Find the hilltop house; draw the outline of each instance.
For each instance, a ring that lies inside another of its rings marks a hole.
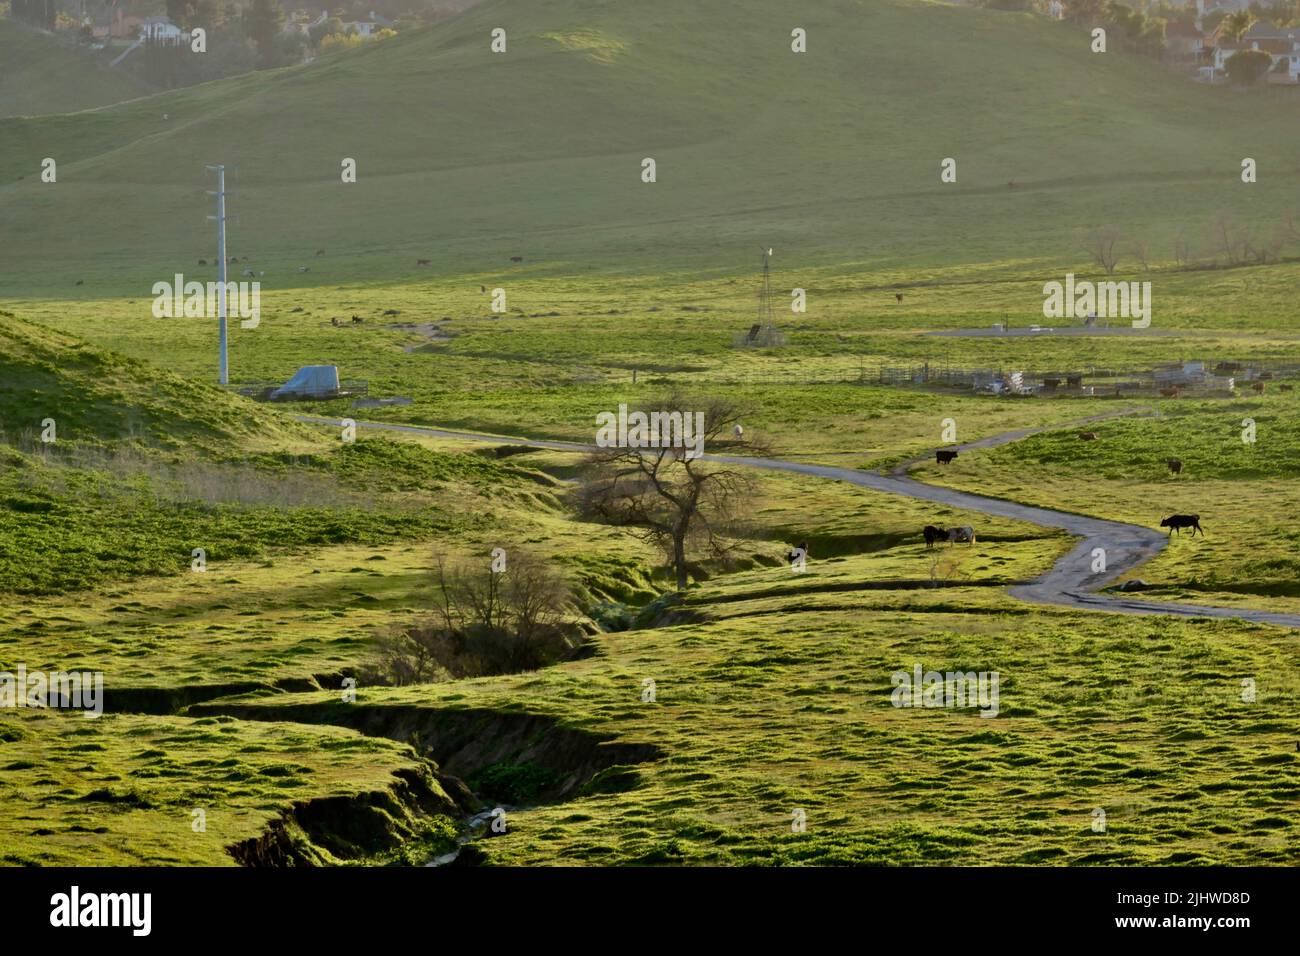
[[[1226,63],[1231,56],[1240,51],[1253,49],[1263,51],[1271,57],[1272,62],[1267,78],[1267,83],[1292,85],[1300,81],[1300,28],[1280,28],[1261,21],[1253,25],[1236,41],[1223,38],[1221,29],[1215,33],[1213,39],[1214,45],[1211,65],[1203,70],[1209,80],[1218,81],[1226,78]]]
[[[142,21],[140,25],[139,39],[146,41],[180,43],[188,39],[188,34],[175,24],[166,16],[153,16]]]
[[[354,29],[357,35],[365,39],[373,38],[381,29],[390,28],[394,25],[394,21],[378,15],[372,10],[368,20],[361,20],[350,22],[344,22],[344,27]]]

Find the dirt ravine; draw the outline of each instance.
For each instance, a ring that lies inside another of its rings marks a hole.
[[[1069,607],[1082,610],[1141,615],[1228,618],[1300,628],[1300,614],[1183,603],[1145,601],[1124,595],[1096,594],[1101,587],[1159,554],[1167,544],[1167,533],[1156,529],[1033,506],[923,483],[907,476],[907,470],[918,458],[895,466],[888,474],[823,465],[790,462],[777,459],[706,455],[705,459],[729,464],[809,475],[848,483],[870,489],[1066,531],[1083,540],[1035,582],[1010,587],[1007,593],[1026,602]],[[421,434],[441,438],[568,451],[588,451],[594,447],[579,443],[490,435],[420,426],[356,421],[357,427]],[[954,450],[994,447],[1049,429],[1016,430],[963,445],[953,445]],[[1106,572],[1093,573],[1094,549],[1104,549]],[[341,427],[340,420],[298,415],[299,421]],[[1052,426],[1053,430],[1074,426]]]

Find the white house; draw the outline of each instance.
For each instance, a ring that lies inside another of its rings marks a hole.
[[[165,16],[148,17],[141,23],[139,38],[144,41],[166,41],[180,43],[188,39],[189,35]]]
[[[1214,49],[1213,72],[1216,77],[1226,75],[1226,62],[1237,52],[1245,50],[1259,50],[1268,54],[1272,60],[1266,81],[1273,84],[1294,84],[1300,82],[1300,28],[1280,28],[1259,21],[1244,33],[1239,41],[1221,41]]]
[[[369,19],[343,23],[345,28],[353,28],[358,36],[369,39],[381,30],[392,27],[394,22],[371,11]]]

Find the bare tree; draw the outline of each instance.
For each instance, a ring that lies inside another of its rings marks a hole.
[[[575,494],[575,505],[582,516],[620,527],[636,529],[663,549],[674,571],[678,590],[685,590],[688,579],[688,553],[698,549],[722,558],[729,552],[725,533],[734,527],[744,502],[752,497],[755,487],[751,476],[743,470],[693,454],[685,446],[649,447],[629,441],[626,447],[606,447],[593,452],[587,464],[585,479]],[[693,399],[673,393],[639,410],[646,416],[689,416],[696,425],[697,450],[709,449],[753,457],[767,453],[766,445],[745,434],[742,424],[745,409],[724,398]]]
[[[1081,245],[1099,267],[1103,268],[1108,275],[1113,274],[1118,263],[1118,252],[1117,247],[1120,235],[1118,227],[1111,225],[1103,225],[1083,232],[1080,236]]]
[[[1244,245],[1241,229],[1232,218],[1226,215],[1221,214],[1215,216],[1211,222],[1210,230],[1212,241],[1216,250],[1223,255],[1227,264],[1234,265],[1240,261],[1241,255],[1240,251]]]
[[[1149,270],[1149,242],[1145,239],[1137,238],[1132,241],[1130,246],[1130,250],[1135,259],[1138,261],[1143,271]]]
[[[504,570],[494,571],[488,562],[451,564],[439,553],[432,573],[433,611],[428,621],[379,635],[374,642],[375,660],[364,676],[378,682],[402,685],[431,681],[448,674],[454,677],[487,675],[530,670],[569,656],[578,646],[567,614],[573,597],[567,581],[543,560],[524,550],[511,550]]]

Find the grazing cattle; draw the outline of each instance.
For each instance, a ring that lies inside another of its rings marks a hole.
[[[1161,527],[1168,527],[1170,537],[1176,530],[1181,536],[1181,528],[1192,528],[1192,537],[1200,530],[1203,537],[1204,533],[1199,524],[1199,515],[1194,514],[1190,515],[1177,514],[1161,520]]]
[[[1174,474],[1180,474],[1183,466],[1181,460],[1174,458],[1169,458],[1167,461],[1167,465],[1170,471]]]
[[[904,297],[902,292],[898,293],[895,293],[896,302],[901,303]]]
[[[947,530],[931,525],[926,525],[923,530],[923,536],[925,540],[927,549],[932,548],[934,543],[946,539],[948,535]]]
[[[742,425],[736,424],[733,429],[733,434],[735,438],[740,439],[744,436],[744,430]]]
[[[1170,398],[1178,397],[1179,393],[1179,389],[1175,387],[1161,388],[1159,394],[1163,397]]]
[[[80,286],[83,284],[84,280],[77,280],[75,284],[76,286]]]
[[[310,267],[301,266],[297,268],[299,273],[305,273],[310,271]]]
[[[317,257],[325,255],[325,250],[323,249],[318,249],[315,254]]]
[[[207,264],[206,260],[204,259],[199,259],[198,261],[198,265],[202,266],[206,266]]]
[[[950,544],[960,541],[974,545],[976,538],[974,530],[969,526],[961,526],[948,529],[947,536]]]
[[[232,256],[228,260],[229,263],[238,263],[239,261],[238,257]]]
[[[1082,440],[1089,441],[1099,440],[1096,432],[1081,432],[1078,437]]]
[[[1262,381],[1258,381],[1253,383],[1251,387],[1256,393],[1263,394],[1266,388],[1266,383]]]
[[[485,285],[480,285],[480,292],[484,294],[487,290]]]
[[[936,459],[937,463],[942,465],[951,463],[958,455],[957,450],[936,450]]]
[[[242,275],[248,277],[253,277],[255,274],[252,269],[244,269]]]
[[[802,558],[806,560],[808,553],[806,542],[800,542],[796,547],[787,553],[787,558],[792,564],[798,561]]]
[[[1282,384],[1278,386],[1282,392],[1288,392],[1293,390],[1293,386],[1289,384]]]
[[[364,322],[364,318],[354,314],[350,317],[353,324],[360,324]]]
[[[1010,188],[1014,189],[1016,187],[1016,183],[1013,179],[1013,181],[1008,181],[1007,185],[1009,189]]]
[[[427,259],[417,259],[417,266],[426,266],[430,264],[431,260]]]
[[[518,263],[523,261],[523,256],[512,256],[511,259],[512,262]]]

